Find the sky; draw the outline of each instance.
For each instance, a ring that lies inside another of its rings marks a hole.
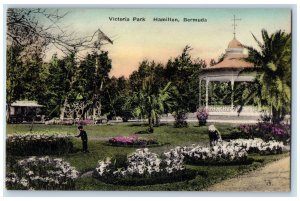
[[[192,57],[203,59],[209,62],[212,59],[217,59],[225,50],[228,44],[233,38],[233,15],[242,20],[237,21],[236,33],[236,37],[242,44],[256,47],[255,42],[251,34],[252,33],[259,39],[261,39],[261,30],[266,29],[270,34],[280,29],[291,33],[291,9],[277,8],[268,9],[264,8],[248,8],[244,9],[238,8],[229,9],[219,8],[171,9],[116,9],[78,9],[62,9],[61,12],[68,11],[68,15],[63,18],[61,23],[69,32],[74,32],[79,36],[90,36],[99,28],[114,41],[113,45],[109,44],[103,47],[103,49],[109,51],[109,55],[112,60],[112,70],[109,76],[123,76],[128,77],[133,71],[138,69],[139,63],[144,59],[154,60],[161,63],[165,64],[169,58],[173,58],[179,55],[187,44],[193,48],[191,52]],[[156,22],[152,20],[156,17],[159,18],[165,17],[178,18],[180,22]],[[201,19],[205,18],[207,22],[183,22],[183,18],[196,18]],[[131,21],[110,21],[108,17],[127,17]],[[132,21],[132,17],[144,17],[146,21],[142,22],[136,22]],[[55,49],[50,49],[47,53],[48,60],[53,53],[59,51]],[[86,52],[79,53],[84,56]]]

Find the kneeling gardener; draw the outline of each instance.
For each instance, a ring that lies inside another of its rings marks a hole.
[[[81,137],[82,143],[82,151],[85,152],[89,152],[88,149],[88,144],[87,146],[88,139],[86,131],[83,130],[83,126],[78,126],[78,130],[80,131],[79,135],[78,135],[74,137]]]

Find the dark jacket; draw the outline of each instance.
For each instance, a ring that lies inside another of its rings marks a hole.
[[[81,133],[77,136],[75,137],[81,137],[82,142],[83,141],[87,141],[88,139],[86,131],[83,130],[79,132]]]

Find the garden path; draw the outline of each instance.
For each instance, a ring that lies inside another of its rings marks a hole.
[[[207,189],[209,191],[215,191],[213,192],[219,191],[223,192],[228,191],[235,192],[239,191],[239,192],[243,191],[262,192],[290,192],[290,156],[274,162],[266,165],[266,166],[252,172],[241,175],[236,178],[229,179],[216,184]]]

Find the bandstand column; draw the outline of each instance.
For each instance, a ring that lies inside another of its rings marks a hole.
[[[201,83],[202,79],[203,78],[199,77],[199,108],[201,108]]]
[[[209,78],[206,78],[206,109],[208,109],[208,88],[209,82]]]
[[[232,77],[231,82],[231,109],[233,112],[234,106],[234,80]]]

